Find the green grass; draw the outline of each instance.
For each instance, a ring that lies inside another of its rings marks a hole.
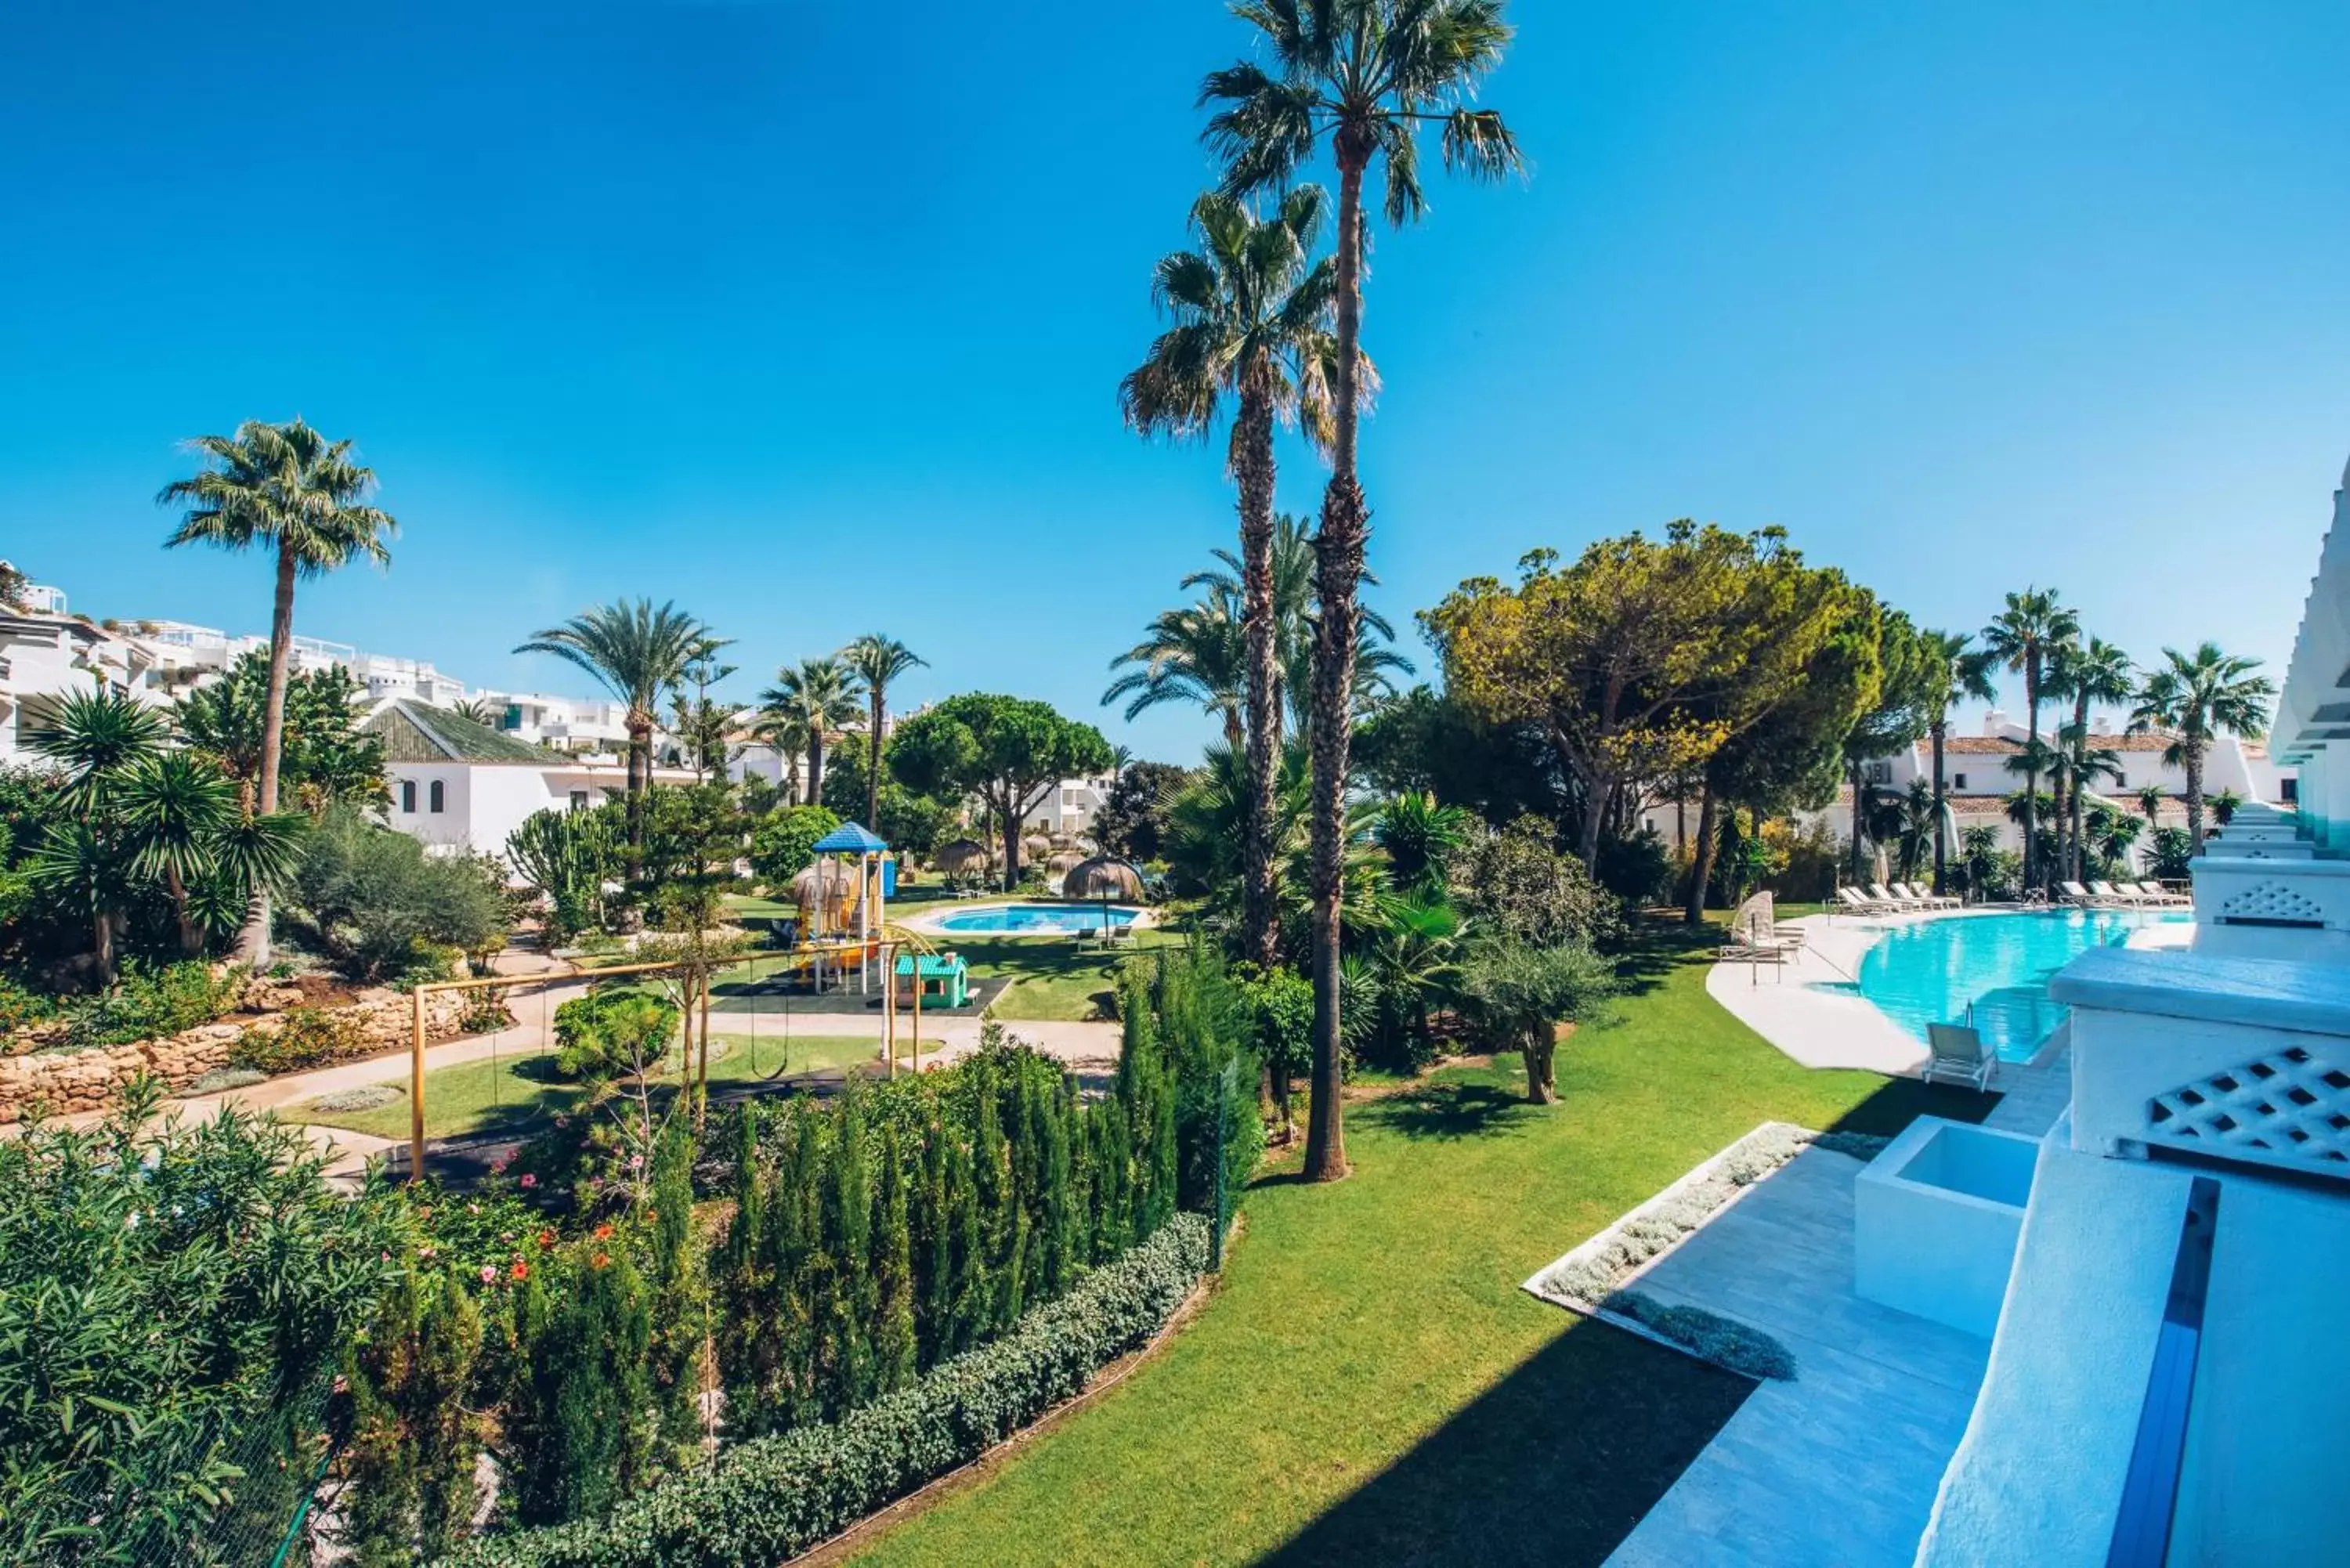
[[[958,934],[944,938],[969,963],[972,978],[1009,977],[1013,982],[993,1006],[997,1017],[1009,1021],[1076,1021],[1112,1016],[1107,1005],[1120,964],[1128,951],[1180,943],[1182,937],[1161,927],[1139,929],[1129,946],[1107,951],[1097,947],[1080,948],[1072,938],[966,938]]]
[[[1805,1071],[1736,1023],[1704,993],[1702,961],[1661,946],[1640,967],[1644,990],[1626,1001],[1620,1027],[1577,1036],[1560,1053],[1561,1105],[1524,1106],[1515,1064],[1441,1073],[1422,1086],[1349,1108],[1351,1180],[1312,1188],[1273,1174],[1250,1194],[1244,1235],[1206,1310],[1123,1386],[961,1490],[878,1538],[863,1559],[879,1564],[1296,1563],[1600,1563],[1735,1409],[1752,1386],[1737,1377],[1524,1296],[1517,1282],[1764,1119],[1888,1133],[1922,1110],[1970,1118],[1974,1096],[1857,1073]]]
[[[551,1053],[534,1053],[445,1067],[426,1075],[427,1137],[450,1138],[526,1127],[546,1116],[573,1108],[581,1097],[577,1086],[550,1080]],[[710,1064],[712,1087],[765,1077],[786,1064],[792,1074],[878,1060],[878,1038],[795,1034],[787,1050],[777,1033],[763,1032],[757,1038],[718,1032],[712,1038],[726,1048]],[[409,1136],[411,1113],[404,1076],[392,1083],[400,1092],[395,1102],[363,1112],[328,1112],[297,1103],[278,1108],[279,1117],[392,1138]]]

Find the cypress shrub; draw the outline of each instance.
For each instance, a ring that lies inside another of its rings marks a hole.
[[[875,1298],[873,1355],[876,1386],[880,1392],[895,1391],[911,1381],[917,1370],[918,1352],[915,1325],[916,1285],[909,1217],[908,1176],[895,1125],[885,1125],[881,1141],[880,1179],[876,1198],[876,1231],[871,1267]]]
[[[594,1518],[643,1481],[648,1466],[651,1311],[648,1290],[624,1248],[589,1251],[588,1242],[574,1251],[563,1300],[547,1311],[538,1292],[524,1310],[532,1322],[525,1371],[515,1401],[524,1415],[509,1449],[515,1460],[515,1492],[519,1517],[529,1523]]]
[[[437,1562],[458,1543],[473,1512],[480,1422],[468,1407],[473,1374],[484,1343],[483,1317],[467,1291],[444,1271],[403,1277],[367,1340],[347,1356],[346,1376],[352,1398],[353,1427],[345,1459],[353,1486],[341,1495],[338,1534],[359,1568],[402,1568],[415,1561]]]

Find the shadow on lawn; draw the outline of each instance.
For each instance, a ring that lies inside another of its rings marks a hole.
[[[1345,1563],[1599,1564],[1607,1557],[1739,1408],[1753,1383],[1598,1323],[1582,1322],[1569,1327],[1495,1386],[1261,1561],[1287,1568]]]
[[[1711,920],[1693,928],[1678,919],[1649,916],[1634,918],[1622,948],[1616,954],[1617,977],[1624,983],[1626,996],[1636,996],[1658,988],[1674,970],[1688,964],[1711,961],[1722,940],[1721,928]]]
[[[1358,1122],[1374,1125],[1412,1138],[1454,1140],[1499,1133],[1518,1133],[1539,1110],[1522,1096],[1489,1084],[1441,1080],[1378,1098],[1353,1113]]]

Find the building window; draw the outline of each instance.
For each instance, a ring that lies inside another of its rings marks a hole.
[[[2289,777],[2279,780],[2282,802],[2288,805],[2297,805],[2297,777]]]
[[[2119,789],[2126,789],[2128,785],[2128,777],[2126,771],[2116,771],[2114,779],[2115,786]]]
[[[1953,787],[1960,791],[1965,791],[1968,787],[1968,776],[1965,773],[1961,772],[1953,774]]]
[[[569,791],[569,805],[571,809],[575,811],[586,809],[589,803],[589,792],[582,789]]]
[[[429,811],[434,814],[443,813],[445,805],[445,784],[440,780],[434,780],[430,783],[428,791]]]
[[[400,787],[400,809],[403,814],[413,815],[417,810],[416,796],[416,786],[414,781],[402,781]]]
[[[1874,784],[1890,784],[1892,774],[1891,763],[1887,762],[1873,762],[1866,764],[1864,771],[1865,782]]]

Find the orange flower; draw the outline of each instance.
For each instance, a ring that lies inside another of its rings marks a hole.
[[[614,1231],[614,1227],[608,1222],[598,1224],[593,1232],[594,1238],[598,1241],[609,1240]]]
[[[658,1217],[657,1210],[648,1206],[643,1216],[649,1221],[657,1220]]]
[[[542,1250],[551,1248],[556,1243],[557,1238],[556,1233],[550,1229],[543,1229],[537,1235],[537,1243]]]
[[[608,1266],[610,1261],[609,1255],[602,1251],[596,1252],[591,1260],[593,1268],[600,1270]]]
[[[510,1272],[512,1279],[517,1282],[525,1280],[528,1277],[529,1269],[526,1262],[518,1260],[513,1263]]]

